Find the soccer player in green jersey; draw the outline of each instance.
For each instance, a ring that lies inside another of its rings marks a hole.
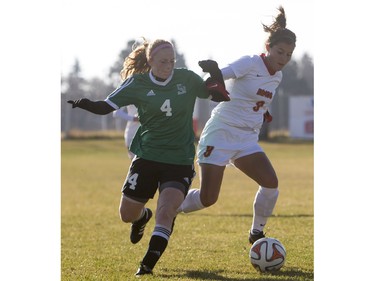
[[[175,51],[173,46],[170,42],[163,40],[156,40],[151,43],[145,41],[135,49],[125,60],[121,75],[124,82],[103,101],[94,101],[84,98],[67,102],[72,104],[73,108],[78,107],[96,114],[106,114],[133,103],[138,109],[139,121],[141,125],[138,129],[129,150],[136,155],[133,159],[122,189],[122,196],[119,209],[120,216],[123,222],[132,223],[131,228],[130,241],[135,244],[141,240],[146,225],[152,216],[152,211],[145,206],[149,199],[153,198],[158,189],[159,193],[155,218],[155,226],[150,240],[148,249],[141,263],[136,275],[152,274],[152,270],[166,248],[172,232],[177,209],[183,201],[190,187],[195,174],[194,165],[195,150],[192,117],[196,98],[207,98],[211,96],[213,101],[228,101],[229,97],[221,76],[218,81],[212,78],[205,83],[199,75],[187,69],[175,69]]]

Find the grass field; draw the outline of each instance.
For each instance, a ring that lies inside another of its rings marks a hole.
[[[190,214],[182,214],[177,217],[175,229],[164,254],[154,269],[154,275],[142,277],[142,280],[224,280],[232,281],[249,280],[314,280],[314,241],[313,178],[313,143],[261,143],[279,175],[280,195],[273,215],[269,220],[265,230],[267,236],[278,238],[287,249],[287,260],[285,266],[276,274],[260,274],[251,266],[248,256],[249,248],[248,233],[252,220],[252,202],[258,186],[236,169],[230,167],[226,169],[219,201],[210,208]],[[61,147],[61,280],[135,280],[134,274],[147,248],[149,238],[154,226],[154,219],[147,225],[144,238],[134,246],[129,240],[130,225],[122,223],[118,215],[118,207],[121,195],[120,191],[129,166],[123,139],[109,140],[63,140]],[[156,197],[147,205],[155,211]],[[198,175],[192,186],[197,187]]]

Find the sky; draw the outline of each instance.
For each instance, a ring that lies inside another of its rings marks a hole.
[[[313,1],[307,0],[267,0],[257,1],[235,0],[228,2],[213,0],[191,0],[182,2],[174,0],[152,0],[134,1],[124,0],[88,1],[63,0],[62,9],[63,20],[61,28],[61,71],[64,76],[72,70],[75,59],[79,59],[83,77],[105,77],[111,67],[118,58],[121,50],[127,46],[127,42],[144,37],[150,40],[159,38],[176,41],[178,52],[184,54],[187,67],[198,73],[201,71],[197,64],[199,60],[210,58],[215,59],[220,65],[224,65],[244,55],[253,54],[259,54],[264,51],[264,44],[268,34],[263,31],[261,23],[270,24],[278,13],[277,8],[281,5],[285,8],[287,19],[287,27],[297,34],[297,46],[294,53],[296,60],[306,53],[314,57],[314,37],[313,32],[314,14]]]

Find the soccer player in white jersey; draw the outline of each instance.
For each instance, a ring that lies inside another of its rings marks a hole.
[[[127,106],[126,107],[126,113],[124,110],[120,109],[114,111],[113,113],[113,117],[127,121],[125,129],[124,134],[125,145],[128,152],[128,158],[133,159],[135,155],[129,149],[132,141],[137,130],[140,125],[138,118],[137,108],[133,105],[129,105]]]
[[[145,206],[149,199],[153,198],[158,189],[159,193],[155,218],[155,226],[145,255],[137,271],[136,276],[151,274],[154,267],[167,247],[177,213],[178,208],[184,200],[195,174],[194,167],[195,147],[194,143],[193,118],[194,105],[197,97],[204,98],[212,96],[212,100],[224,101],[229,99],[223,82],[208,81],[204,82],[199,75],[190,70],[174,68],[175,62],[175,52],[174,47],[170,42],[158,39],[151,43],[146,41],[134,49],[124,61],[124,67],[121,72],[123,83],[103,101],[92,101],[86,98],[68,101],[74,108],[78,107],[96,114],[104,115],[130,104],[134,104],[138,111],[140,125],[130,146],[130,151],[136,155],[133,159],[123,186],[119,210],[122,221],[126,223],[132,223],[131,228],[130,239],[133,244],[138,243],[143,236],[145,227],[152,216],[152,211]]]
[[[268,108],[274,98],[276,89],[282,80],[282,69],[290,60],[295,47],[296,37],[294,33],[286,28],[286,19],[284,9],[279,7],[279,13],[274,22],[269,26],[263,25],[264,31],[270,33],[266,45],[267,54],[244,56],[220,70],[224,79],[228,79],[227,88],[231,95],[231,101],[216,106],[201,135],[197,153],[200,172],[200,189],[191,189],[178,211],[187,213],[201,209],[212,205],[217,201],[219,194],[225,167],[231,162],[241,171],[260,185],[256,195],[253,204],[253,221],[250,229],[249,240],[251,244],[265,235],[263,231],[268,218],[271,216],[279,194],[277,175],[270,161],[258,143],[259,133],[264,120],[272,121],[272,116],[268,113]],[[216,63],[208,60],[200,62],[203,71],[210,72],[211,77],[216,74],[218,68]]]

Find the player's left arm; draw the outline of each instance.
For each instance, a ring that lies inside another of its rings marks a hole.
[[[213,60],[203,60],[198,62],[199,66],[201,67],[203,72],[208,72],[213,80],[214,80],[220,83],[225,86],[224,80],[221,71],[218,66],[217,62]]]
[[[227,92],[224,85],[216,81],[211,77],[209,77],[205,82],[207,90],[211,96],[211,100],[215,102],[230,101],[230,97],[229,92]]]
[[[72,108],[74,108],[78,107],[98,115],[104,115],[109,114],[109,113],[114,111],[115,109],[105,101],[92,101],[86,98],[82,98],[77,100],[72,100],[66,101],[71,104],[72,104]]]

